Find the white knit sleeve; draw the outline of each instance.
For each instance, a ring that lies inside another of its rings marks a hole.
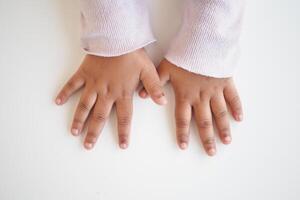
[[[183,20],[181,27],[177,35],[172,42],[165,58],[177,66],[198,74],[219,78],[232,76],[236,65],[239,49],[239,38],[244,5],[244,0],[186,0],[185,4]]]
[[[81,13],[82,35],[81,41],[83,49],[89,54],[109,57],[122,55],[143,47],[155,41],[154,37],[151,30],[148,15],[147,8],[145,4],[145,0],[81,0]]]

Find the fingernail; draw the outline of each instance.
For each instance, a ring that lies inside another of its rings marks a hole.
[[[147,94],[145,91],[142,91],[140,94],[140,95],[142,98],[146,98]]]
[[[61,103],[61,99],[59,98],[58,97],[55,101],[57,105],[60,105]]]
[[[84,145],[86,149],[90,150],[91,149],[93,148],[93,144],[91,143],[85,143],[85,145]]]
[[[125,149],[129,146],[125,143],[121,143],[120,146],[121,149]]]
[[[182,142],[184,143],[180,143],[180,148],[183,150],[185,150],[187,147],[188,146],[186,142]]]
[[[216,152],[215,148],[210,148],[208,151],[208,155],[211,156],[213,156],[217,153]]]
[[[165,96],[163,96],[165,95],[161,96],[158,100],[161,105],[166,105],[167,104],[167,100]]]
[[[79,134],[79,130],[75,128],[72,128],[71,131],[72,134],[76,136]]]
[[[236,117],[238,121],[242,121],[243,119],[243,115],[242,114],[238,114]]]
[[[224,141],[227,145],[228,144],[231,142],[231,137],[230,136],[226,136],[225,138],[224,136]]]

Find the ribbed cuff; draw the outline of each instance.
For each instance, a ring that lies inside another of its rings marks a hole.
[[[86,53],[99,56],[109,57],[122,55],[136,50],[145,46],[155,41],[155,39],[152,33],[147,10],[144,0],[102,0],[81,0],[81,12],[82,34],[81,40],[82,44],[82,47]]]
[[[183,18],[183,23],[179,32],[172,42],[168,51],[165,56],[167,60],[176,65],[191,72],[217,78],[223,78],[233,76],[237,63],[239,52],[239,39],[241,28],[241,24],[244,4],[243,0],[190,0],[185,1],[185,12]]]

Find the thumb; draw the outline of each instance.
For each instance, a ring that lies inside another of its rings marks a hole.
[[[165,62],[163,60],[157,68],[157,72],[160,80],[160,84],[162,88],[168,81],[169,79],[169,73],[165,70],[164,66],[163,68]],[[146,98],[149,97],[149,94],[144,84],[144,87],[141,88],[139,92],[139,96],[142,98]]]

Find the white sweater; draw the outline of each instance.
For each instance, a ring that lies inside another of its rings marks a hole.
[[[177,35],[170,44],[170,48],[165,56],[167,60],[179,67],[195,73],[213,77],[232,77],[235,68],[238,55],[238,44],[241,27],[241,21],[243,13],[244,0],[185,0],[185,7],[183,17],[183,22]],[[146,3],[144,0],[81,0],[82,44],[84,50],[89,54],[108,57],[122,55],[143,47],[155,41],[154,37],[151,30]]]

